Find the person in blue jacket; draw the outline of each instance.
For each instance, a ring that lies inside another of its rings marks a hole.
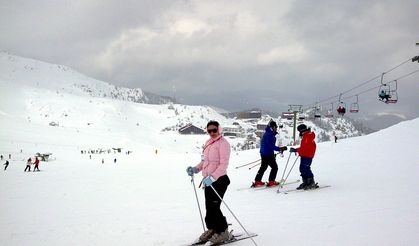
[[[270,121],[266,128],[265,127],[265,132],[261,140],[260,148],[261,162],[261,166],[258,171],[254,181],[251,187],[257,187],[265,185],[265,182],[262,182],[262,178],[268,166],[272,167],[271,168],[269,178],[269,182],[266,183],[266,186],[270,187],[271,186],[275,186],[279,185],[279,182],[275,181],[278,169],[278,166],[276,162],[276,156],[274,151],[284,152],[288,147],[281,147],[275,146],[276,140],[276,136],[278,127],[275,121]]]

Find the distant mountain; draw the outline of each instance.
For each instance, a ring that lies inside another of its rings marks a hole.
[[[279,118],[279,113],[266,111],[257,108],[253,108],[239,112],[227,114],[228,118],[220,114],[221,109],[217,109],[207,106],[190,106],[171,103],[173,99],[142,91],[139,87],[132,89],[117,86],[88,77],[68,67],[15,56],[2,52],[0,56],[0,116],[22,120],[26,122],[46,126],[58,126],[64,129],[73,129],[77,132],[96,132],[100,135],[105,131],[115,133],[114,138],[121,142],[130,142],[139,139],[147,144],[160,145],[158,134],[173,134],[176,139],[178,129],[186,125],[191,124],[204,130],[209,120],[218,120],[224,128],[224,134],[228,135],[233,150],[240,150],[259,147],[260,137],[267,123],[272,118],[284,127],[279,132],[278,140],[284,145],[293,144],[292,138],[293,132],[293,121]],[[299,119],[297,124],[306,124],[316,132],[318,142],[331,140],[334,135],[344,138],[362,135],[365,133],[355,123],[344,117],[324,118],[320,119],[308,116],[304,119]],[[145,135],[144,131],[151,131],[157,135]],[[201,144],[198,140],[193,146],[199,149]],[[247,114],[251,119],[245,117]],[[140,126],[142,131],[138,131]]]
[[[406,120],[406,118],[396,114],[379,114],[381,115],[376,115],[372,117],[363,120],[362,122],[367,126],[375,131],[376,131],[387,128],[394,125]]]
[[[155,104],[164,104],[175,101],[169,97],[160,96],[154,93],[146,92],[139,88],[128,88],[120,87],[98,80],[91,78],[76,71],[69,67],[61,65],[47,63],[32,59],[15,56],[6,52],[0,52],[0,79],[10,83],[15,83],[30,86],[40,87],[60,92],[64,92],[77,95],[89,95],[95,97],[109,98],[140,103]]]

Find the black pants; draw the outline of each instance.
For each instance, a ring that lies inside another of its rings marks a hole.
[[[6,170],[8,166],[9,165],[5,165],[4,171],[5,170]]]
[[[31,171],[31,169],[30,165],[27,165],[24,171],[26,172],[27,170]]]
[[[255,181],[261,181],[265,171],[269,165],[271,168],[270,174],[269,177],[269,181],[275,181],[278,170],[278,166],[276,162],[275,156],[274,154],[266,156],[262,155],[261,156],[261,165],[255,178]]]
[[[35,165],[33,172],[34,171],[37,169],[39,171],[40,171],[38,165]]]
[[[206,213],[205,220],[207,228],[215,230],[216,233],[220,233],[225,231],[228,227],[226,219],[223,214],[220,208],[222,202],[215,193],[211,187],[205,187],[205,195]],[[222,198],[223,198],[228,186],[231,183],[227,175],[219,177],[215,182],[213,182],[212,186]]]

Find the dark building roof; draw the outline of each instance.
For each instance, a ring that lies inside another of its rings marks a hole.
[[[206,132],[202,129],[191,124],[187,124],[187,125],[180,128],[179,131],[180,134],[206,134]]]

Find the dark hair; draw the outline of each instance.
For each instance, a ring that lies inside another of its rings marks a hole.
[[[208,127],[208,126],[212,125],[217,127],[218,128],[219,127],[219,123],[216,121],[210,120],[207,124],[207,129]]]

